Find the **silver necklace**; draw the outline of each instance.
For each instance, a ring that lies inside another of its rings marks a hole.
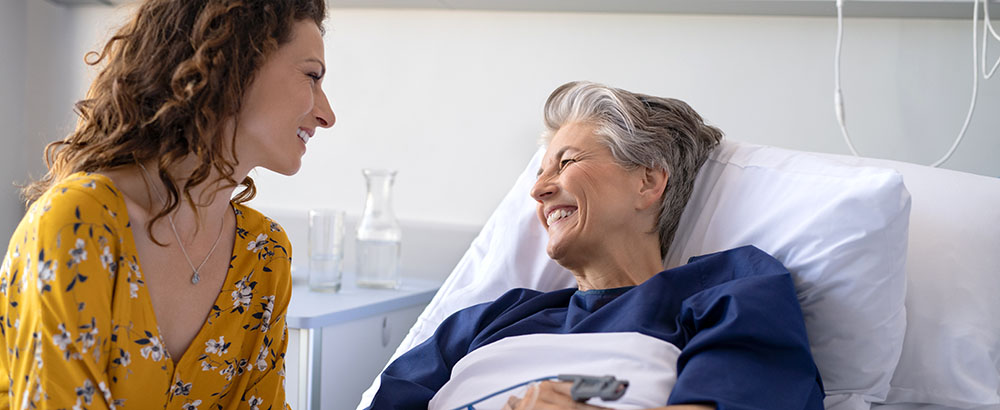
[[[208,254],[198,267],[195,267],[182,242],[174,222],[170,214],[167,214],[168,221],[176,238],[178,245],[192,270],[192,275],[190,279],[192,284],[197,284],[200,280],[199,270],[205,265],[216,248],[221,238],[224,228],[224,221],[220,228],[220,232]],[[137,162],[137,163],[143,171],[147,180],[150,185],[150,189],[154,192],[163,204],[166,205],[166,201],[160,193],[154,189],[152,189],[151,176],[143,165]]]

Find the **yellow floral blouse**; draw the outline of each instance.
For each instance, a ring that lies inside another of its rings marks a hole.
[[[133,240],[132,228],[121,194],[105,175],[78,173],[55,185],[32,205],[12,237],[0,271],[0,370],[10,378],[0,383],[0,409],[274,409],[286,409],[284,387],[284,357],[287,344],[285,316],[291,293],[290,246],[282,227],[256,211],[240,204],[232,204],[236,217],[236,241],[225,283],[200,331],[175,366],[164,347]]]

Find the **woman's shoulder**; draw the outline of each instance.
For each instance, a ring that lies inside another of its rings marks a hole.
[[[29,220],[69,217],[79,220],[87,220],[95,222],[109,218],[120,222],[119,217],[125,215],[121,193],[107,177],[96,173],[79,172],[70,175],[53,184],[45,193],[29,206],[26,216]]]
[[[232,207],[237,219],[236,235],[237,247],[236,251],[242,256],[236,260],[237,269],[243,269],[247,272],[257,272],[251,280],[258,285],[253,290],[266,293],[274,292],[276,302],[283,306],[287,305],[292,286],[291,269],[291,246],[287,235],[280,224],[256,210],[244,204],[232,202]]]
[[[90,172],[76,172],[54,183],[40,198],[50,197],[71,194],[85,194],[103,202],[115,202],[120,200],[121,194],[111,179],[102,174]]]
[[[238,228],[242,231],[240,236],[252,234],[255,237],[265,236],[272,239],[282,245],[289,245],[290,242],[284,229],[278,222],[255,209],[245,204],[233,202],[232,207],[238,222]]]
[[[743,246],[691,258],[688,264],[703,264],[716,267],[716,270],[730,273],[734,279],[744,277],[767,275],[789,275],[788,271],[781,262],[768,253],[752,245]]]
[[[687,264],[663,271],[638,287],[649,291],[658,292],[662,289],[669,289],[671,293],[681,299],[703,293],[732,295],[747,293],[784,291],[784,286],[775,286],[775,283],[792,283],[791,275],[782,263],[766,252],[753,246],[749,245],[690,258]]]
[[[687,264],[661,272],[659,276],[675,277],[682,276],[691,276],[695,281],[705,286],[751,277],[775,275],[780,276],[789,276],[788,271],[781,262],[766,252],[752,245],[748,245],[703,255],[691,257]]]

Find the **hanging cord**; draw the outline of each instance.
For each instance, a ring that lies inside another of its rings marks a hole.
[[[994,39],[1000,41],[1000,37],[993,27],[990,19],[989,6],[989,0],[983,0],[984,23],[983,27],[982,56],[981,61],[983,78],[987,80],[991,78],[1000,64],[1000,56],[996,61],[988,74],[986,70],[987,48],[987,43],[989,38],[987,35],[987,29]]]
[[[844,102],[840,79],[841,75],[841,54],[843,38],[843,6],[844,0],[836,0],[837,14],[837,33],[834,62],[834,80],[835,84],[834,99],[836,117],[843,137],[849,149],[854,156],[860,156],[853,143],[847,130],[844,109]],[[939,167],[951,157],[961,142],[965,135],[975,108],[978,91],[978,79],[979,75],[977,65],[979,63],[977,29],[978,22],[979,0],[974,0],[973,26],[972,34],[973,68],[973,84],[969,109],[962,127],[950,148],[943,157],[929,166]],[[989,79],[994,73],[1000,63],[999,58],[987,75],[985,67],[987,32],[987,28],[995,39],[1000,40],[1000,36],[993,27],[989,19],[988,4],[989,0],[983,0],[984,15],[983,56],[982,68],[984,78]]]

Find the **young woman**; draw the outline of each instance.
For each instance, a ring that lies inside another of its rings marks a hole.
[[[0,365],[9,381],[0,385],[0,408],[271,409],[286,408],[284,392],[285,315],[291,291],[289,241],[279,225],[243,204],[256,194],[249,172],[257,166],[290,176],[298,171],[307,143],[319,127],[331,127],[335,119],[320,83],[325,72],[322,25],[325,15],[324,0],[148,0],[137,7],[134,17],[111,38],[91,64],[104,64],[85,99],[76,104],[80,119],[74,132],[47,147],[48,175],[24,189],[29,209],[10,241],[0,272]]]

